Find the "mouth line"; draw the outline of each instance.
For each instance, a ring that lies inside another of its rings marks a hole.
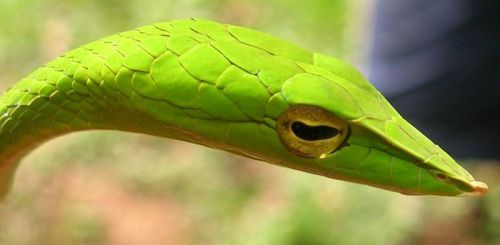
[[[455,194],[454,196],[474,196],[476,197],[485,195],[488,192],[489,188],[487,184],[480,181],[474,180],[472,176],[464,169],[462,170],[468,175],[464,176],[462,172],[457,172],[457,169],[450,167],[452,171],[451,176],[445,172],[443,173],[446,175],[448,184],[453,185],[460,194]],[[380,148],[376,146],[366,146],[365,144],[358,142],[349,142],[348,138],[342,147],[346,147],[352,145],[356,145],[365,148],[378,150],[387,154],[394,158],[397,158],[415,165],[418,168],[429,171],[443,171],[431,165],[426,161],[412,155],[404,155],[405,151],[398,152]],[[409,195],[422,195],[418,191],[414,192],[410,191],[403,191],[398,188],[387,188],[386,186],[376,185],[372,183],[370,185],[398,192]],[[435,195],[444,195],[442,194],[432,194]],[[403,155],[397,154],[399,153],[403,153]],[[459,167],[464,168],[463,167],[457,164]],[[334,154],[336,151],[329,154]],[[447,195],[452,196],[454,195]]]

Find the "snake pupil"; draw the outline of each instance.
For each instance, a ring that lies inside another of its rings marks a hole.
[[[337,129],[333,127],[321,125],[319,126],[310,126],[298,121],[292,123],[291,128],[291,129],[296,136],[304,140],[311,141],[321,140],[328,139],[334,137],[340,133],[341,132]]]

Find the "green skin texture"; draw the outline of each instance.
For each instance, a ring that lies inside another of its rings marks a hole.
[[[44,65],[6,91],[0,98],[0,200],[9,191],[20,158],[40,143],[54,137],[76,131],[95,129],[118,130],[136,132],[188,141],[283,166],[333,178],[370,185],[407,194],[461,195],[474,192],[474,178],[441,149],[402,118],[376,89],[353,67],[337,59],[316,53],[309,52],[272,36],[250,29],[203,20],[187,19],[146,26],[105,38],[73,50]],[[351,131],[345,146],[322,158],[302,158],[288,151],[281,142],[276,130],[276,119],[292,105],[310,105],[320,107],[347,121]],[[438,174],[447,178],[440,181]]]

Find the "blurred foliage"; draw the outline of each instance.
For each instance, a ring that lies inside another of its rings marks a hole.
[[[498,163],[469,161],[475,175],[491,185],[493,191],[483,198],[412,197],[328,179],[253,161],[195,145],[135,134],[100,131],[74,134],[53,140],[37,149],[24,160],[17,175],[13,191],[5,204],[0,205],[0,244],[436,244],[500,244],[500,200]],[[142,25],[165,20],[195,16],[248,26],[282,37],[310,49],[343,57],[358,64],[362,63],[363,49],[371,1],[323,0],[310,1],[288,0],[249,0],[119,1],[75,0],[71,1],[51,0],[1,0],[0,6],[0,80],[2,87],[6,87],[40,65],[67,50],[94,39]]]

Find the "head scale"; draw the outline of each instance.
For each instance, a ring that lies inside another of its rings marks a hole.
[[[487,187],[484,183],[477,181],[445,152],[403,119],[379,92],[354,68],[338,60],[315,53],[315,64],[298,64],[307,72],[294,76],[283,83],[281,94],[282,98],[289,106],[278,118],[276,128],[282,144],[289,152],[299,158],[286,163],[300,169],[334,178],[357,182],[407,194],[458,195],[476,195],[486,193]],[[342,75],[334,71],[343,71]]]

